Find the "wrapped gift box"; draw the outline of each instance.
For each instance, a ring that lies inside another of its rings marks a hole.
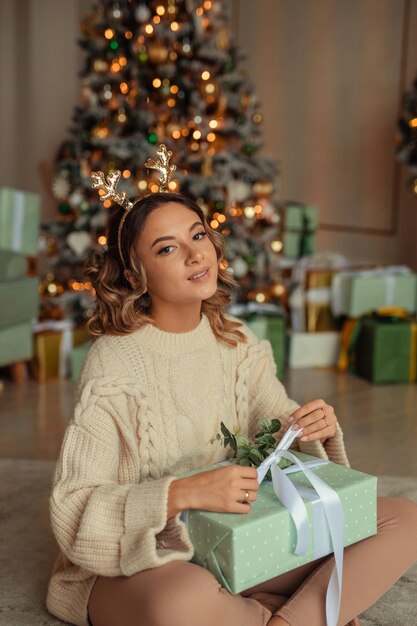
[[[189,511],[187,521],[190,537],[195,549],[193,561],[209,570],[226,589],[235,594],[313,560],[313,521],[317,504],[304,497],[302,492],[311,485],[300,471],[288,475],[303,497],[308,512],[310,531],[310,547],[305,555],[299,556],[294,553],[296,542],[296,530],[288,510],[278,501],[271,482],[263,482],[259,489],[257,500],[253,503],[251,512],[246,515],[218,513],[194,510]],[[313,471],[338,493],[344,510],[345,520],[344,545],[350,545],[376,533],[376,478],[340,465],[330,463],[316,467]],[[320,541],[322,545],[320,557],[332,552],[327,536],[327,525],[320,523],[320,532],[324,535]],[[303,461],[314,458],[307,455],[297,454]]]
[[[366,378],[375,383],[411,382],[416,380],[417,362],[417,322],[405,319],[379,316],[374,318],[365,319],[360,322],[361,326],[354,349],[353,360],[353,369],[357,374]]]
[[[417,274],[411,272],[408,268],[398,267],[388,267],[383,269],[354,272],[341,272],[334,275],[331,288],[331,307],[335,316],[345,315],[349,317],[358,317],[368,312],[387,306],[395,306],[404,308],[411,313],[416,312],[417,290]]]
[[[312,333],[291,331],[289,334],[289,353],[288,364],[290,368],[325,367],[332,367],[336,365],[339,357],[341,337],[340,333],[335,331],[315,332]]]
[[[38,194],[21,191],[8,188],[0,188],[0,247],[22,253],[27,256],[36,256],[38,251],[39,224],[40,214],[40,197]]]
[[[270,341],[277,369],[277,374],[280,379],[284,377],[285,367],[286,345],[286,323],[282,316],[282,309],[275,305],[250,303],[245,305],[233,305],[229,310],[230,314],[240,318],[254,333],[260,339],[265,339]]]
[[[285,257],[296,259],[306,255],[310,255],[314,251],[315,237],[315,232],[317,225],[317,210],[314,206],[293,205],[289,204],[281,209],[282,236],[283,248],[282,250]]]
[[[84,327],[80,327],[74,328],[72,322],[68,320],[61,320],[59,321],[48,321],[37,323],[33,327],[34,356],[30,363],[30,370],[33,377],[40,382],[44,382],[50,379],[60,377],[64,378],[68,376],[70,372],[71,360],[71,354],[74,347],[82,343],[90,336]]]

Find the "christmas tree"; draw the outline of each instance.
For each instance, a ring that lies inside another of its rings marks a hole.
[[[260,156],[262,112],[252,86],[239,65],[242,55],[230,41],[227,15],[221,0],[127,0],[123,1],[101,0],[82,23],[80,44],[85,52],[85,63],[81,75],[80,102],[74,112],[70,138],[63,143],[57,156],[52,190],[58,204],[59,219],[46,225],[45,245],[51,268],[43,282],[44,295],[66,295],[73,304],[72,315],[79,319],[90,314],[91,302],[88,295],[92,286],[82,280],[82,269],[87,250],[104,248],[106,244],[105,226],[113,204],[108,200],[102,206],[91,186],[91,171],[117,169],[123,172],[118,189],[133,197],[156,190],[156,174],[144,167],[147,158],[154,155],[157,145],[164,143],[173,152],[177,170],[169,189],[194,198],[204,210],[212,227],[222,232],[226,239],[226,257],[224,264],[240,283],[239,301],[253,300],[261,302],[279,298],[282,292],[279,258],[282,245],[279,235],[279,217],[274,201],[278,169],[275,159]]]
[[[410,90],[405,93],[403,97],[403,109],[402,114],[398,122],[398,129],[399,133],[398,138],[397,153],[397,157],[407,165],[410,171],[411,175],[408,182],[417,195],[417,76]]]

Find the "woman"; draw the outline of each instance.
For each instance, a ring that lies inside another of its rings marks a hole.
[[[48,609],[60,618],[80,626],[286,626],[323,626],[325,622],[324,596],[333,563],[332,557],[318,560],[233,597],[206,570],[189,562],[193,552],[186,528],[178,513],[191,508],[248,514],[257,493],[256,469],[231,465],[185,478],[177,478],[187,471],[224,460],[225,453],[220,443],[209,444],[223,420],[229,428],[252,434],[260,418],[279,417],[285,426],[304,429],[298,446],[304,451],[347,465],[341,431],[332,407],[318,399],[300,407],[289,398],[276,377],[270,343],[258,340],[241,322],[222,313],[235,283],[220,266],[223,250],[221,236],[209,227],[200,208],[192,201],[178,194],[156,193],[115,214],[109,228],[107,252],[92,261],[87,271],[97,291],[97,310],[90,322],[90,330],[99,337],[90,350],[81,376],[79,399],[58,460],[51,501],[52,524],[61,552],[51,579],[48,596]],[[417,558],[415,535],[417,506],[406,500],[384,498],[380,501],[378,535],[345,549],[344,584],[339,624],[346,624],[376,600]]]

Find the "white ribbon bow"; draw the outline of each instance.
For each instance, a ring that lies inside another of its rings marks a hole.
[[[295,551],[296,555],[305,555],[309,546],[309,530],[307,509],[301,496],[286,474],[278,465],[280,458],[285,458],[294,462],[307,478],[320,499],[323,507],[331,539],[335,560],[335,565],[329,581],[326,597],[326,614],[327,626],[336,626],[339,614],[342,588],[344,536],[344,512],[337,492],[319,477],[304,463],[289,451],[288,449],[301,430],[288,429],[274,451],[262,463],[257,469],[259,484],[263,481],[267,472],[271,469],[272,480],[275,493],[283,505],[289,512],[295,524],[297,535],[297,540]]]

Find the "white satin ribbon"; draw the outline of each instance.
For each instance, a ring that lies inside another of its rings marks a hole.
[[[309,469],[307,465],[290,452],[288,448],[301,431],[288,429],[272,454],[257,468],[259,485],[270,468],[275,493],[284,506],[289,512],[294,522],[297,533],[297,541],[295,551],[296,555],[305,555],[308,549],[310,537],[307,510],[301,495],[285,473],[278,465],[280,458],[285,458],[293,461],[304,474],[321,500],[331,539],[335,560],[335,565],[329,581],[326,597],[326,614],[327,626],[336,626],[339,614],[342,586],[344,535],[344,512],[337,492]]]
[[[14,205],[13,209],[12,230],[12,236],[11,249],[15,251],[20,252],[21,251],[25,206],[25,196],[24,192],[20,191],[15,191],[13,197]]]

